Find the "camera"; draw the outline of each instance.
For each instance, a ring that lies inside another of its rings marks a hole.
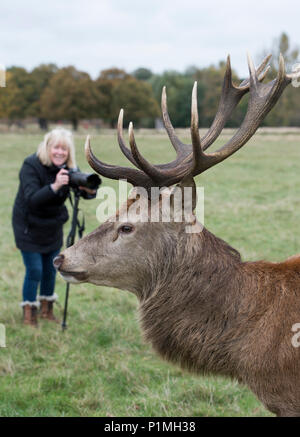
[[[99,186],[101,184],[101,180],[99,176],[97,174],[93,173],[87,174],[88,173],[83,173],[77,170],[71,169],[69,171],[69,186],[73,188],[79,188],[79,186],[85,187],[87,188],[96,190]]]

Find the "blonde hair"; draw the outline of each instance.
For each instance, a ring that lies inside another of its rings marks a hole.
[[[77,168],[76,163],[75,154],[75,150],[72,132],[68,130],[61,128],[56,128],[48,133],[44,136],[44,140],[38,145],[37,155],[42,164],[47,166],[51,166],[52,164],[50,157],[50,150],[53,145],[60,144],[65,145],[68,149],[68,157],[66,163],[69,168]]]

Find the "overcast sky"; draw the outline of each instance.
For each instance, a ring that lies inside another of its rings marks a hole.
[[[184,71],[188,66],[195,65],[201,67],[216,64],[230,53],[233,67],[242,77],[247,74],[246,52],[248,49],[255,59],[265,49],[271,46],[274,39],[284,31],[289,35],[292,45],[300,45],[300,5],[298,0],[273,1],[265,0],[240,1],[232,0],[219,1],[211,0],[53,0],[44,2],[33,0],[2,0],[0,8],[0,63],[6,66],[17,65],[31,69],[41,63],[55,63],[59,66],[74,65],[79,69],[89,72],[94,79],[101,70],[114,66],[130,71],[142,66],[158,73],[169,68]]]

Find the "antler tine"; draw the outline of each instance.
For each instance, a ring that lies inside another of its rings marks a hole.
[[[153,166],[148,163],[151,167],[163,170],[172,168],[176,169],[182,160],[191,154],[191,145],[187,145],[183,143],[179,140],[171,123],[168,112],[167,106],[167,102],[166,87],[164,86],[162,91],[161,104],[162,113],[164,125],[166,129],[171,142],[177,154],[176,159],[170,163],[166,164],[161,164]],[[121,109],[118,120],[118,140],[120,148],[123,153],[127,158],[132,163],[136,166],[142,168],[138,162],[135,159],[132,153],[126,146],[123,135],[123,109]],[[136,156],[138,153],[136,147],[134,147]]]
[[[257,87],[258,80],[257,75],[255,69],[255,67],[252,59],[249,53],[247,53],[247,57],[248,65],[250,76],[250,86],[258,88]]]
[[[86,140],[85,147],[85,152],[86,158],[89,164],[96,172],[105,177],[112,179],[125,179],[133,185],[136,186],[151,186],[152,181],[150,179],[146,174],[136,169],[129,168],[107,164],[97,159],[92,150],[90,144],[90,136],[88,135]]]
[[[223,87],[218,109],[211,127],[202,139],[202,147],[204,151],[217,139],[231,115],[233,111],[241,99],[250,89],[250,80],[249,78],[243,81],[239,86],[235,86],[232,81],[232,73],[230,60],[230,56],[228,54],[225,74],[224,76]],[[270,68],[265,68],[272,55],[267,55],[257,69],[258,80],[262,82]]]
[[[197,94],[197,82],[195,82],[193,88],[192,94],[191,109],[191,131],[192,147],[193,151],[192,156],[192,163],[189,175],[194,176],[204,171],[211,166],[211,156],[204,153],[202,148],[198,125],[199,121],[198,113]]]
[[[270,60],[272,56],[272,54],[268,54],[263,60],[259,66],[256,71],[258,78],[258,79],[261,83],[266,76],[270,69],[270,66],[267,66],[267,65]],[[246,78],[238,87],[239,89],[246,88],[249,90],[250,84],[250,78]]]
[[[132,154],[135,161],[141,170],[143,170],[152,180],[156,182],[160,182],[164,180],[166,176],[163,172],[159,170],[153,165],[148,162],[140,153],[137,147],[134,135],[133,126],[132,122],[130,122],[129,127],[129,141]]]
[[[159,186],[159,187],[172,185],[180,181],[186,174],[190,173],[189,163],[183,161],[178,163],[177,167],[170,166],[169,164],[165,164],[163,169],[153,165],[146,160],[140,153],[137,147],[134,135],[133,126],[132,121],[129,125],[129,140],[132,154],[140,169],[145,172],[148,176],[153,182],[153,186]]]
[[[197,82],[195,82],[193,88],[192,94],[191,111],[191,133],[193,152],[193,167],[191,173],[194,173],[195,170],[201,167],[202,162],[205,157],[202,150],[201,141],[199,133],[199,125],[198,127],[199,119],[198,115],[197,92]]]
[[[117,130],[118,142],[121,150],[126,157],[131,163],[137,167],[139,167],[137,163],[134,159],[130,150],[128,149],[124,140],[123,133],[123,116],[124,112],[121,108],[118,119]]]
[[[127,148],[123,135],[123,114],[124,112],[122,108],[119,113],[118,124],[118,141],[120,148],[123,153],[132,164],[141,169],[142,169],[141,165],[134,157],[131,150]],[[191,146],[189,145],[187,146],[182,143],[186,150],[180,149],[177,154],[177,156],[175,160],[169,163],[165,164],[152,165],[148,163],[147,165],[158,170],[158,173],[161,169],[163,171],[165,170],[169,171],[170,169],[174,169],[174,171],[178,170],[178,166],[180,166],[182,162],[188,155],[190,158],[191,150]],[[136,143],[134,147],[135,151],[135,157],[138,153]],[[141,156],[139,160],[140,161],[144,159]],[[158,177],[161,179],[161,176]]]
[[[272,100],[274,100],[274,104],[271,106],[273,107],[285,88],[290,82],[290,81],[286,74],[285,64],[284,59],[281,53],[280,52],[279,59],[279,64],[278,73],[276,79],[273,81],[274,83],[272,90]]]

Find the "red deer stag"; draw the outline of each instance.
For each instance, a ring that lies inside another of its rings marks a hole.
[[[300,257],[277,263],[261,261],[253,262],[242,262],[240,253],[199,225],[199,232],[186,233],[186,224],[197,224],[196,217],[190,215],[179,222],[175,220],[154,222],[131,216],[131,208],[138,199],[134,188],[133,193],[112,218],[56,257],[54,264],[65,279],[75,283],[85,282],[128,290],[134,293],[139,301],[140,320],[146,339],[162,357],[191,371],[204,374],[217,374],[236,379],[249,387],[269,410],[279,416],[300,416],[300,349],[292,346],[292,326],[300,321]],[[219,107],[211,127],[203,138],[199,136],[196,83],[193,90],[191,116],[191,145],[185,144],[178,139],[168,115],[165,88],[162,94],[162,111],[165,128],[176,153],[176,159],[167,164],[151,165],[138,151],[131,123],[129,127],[130,149],[126,146],[123,135],[123,111],[121,110],[118,123],[118,140],[121,150],[136,168],[129,168],[107,164],[97,159],[91,150],[88,137],[86,145],[86,156],[91,167],[102,176],[114,179],[126,179],[135,187],[144,187],[149,211],[153,208],[152,187],[173,187],[163,191],[156,201],[160,209],[163,195],[168,196],[174,213],[174,190],[189,186],[194,188],[193,177],[216,165],[237,151],[250,139],[290,82],[300,76],[299,72],[286,74],[283,59],[280,55],[278,76],[267,84],[262,83],[267,71],[266,66],[270,57],[266,58],[256,71],[249,57],[250,77],[238,86],[233,85],[229,56],[227,64]],[[249,91],[250,95],[247,112],[241,126],[230,140],[218,150],[209,154],[204,152],[219,136],[226,122],[241,99]]]

